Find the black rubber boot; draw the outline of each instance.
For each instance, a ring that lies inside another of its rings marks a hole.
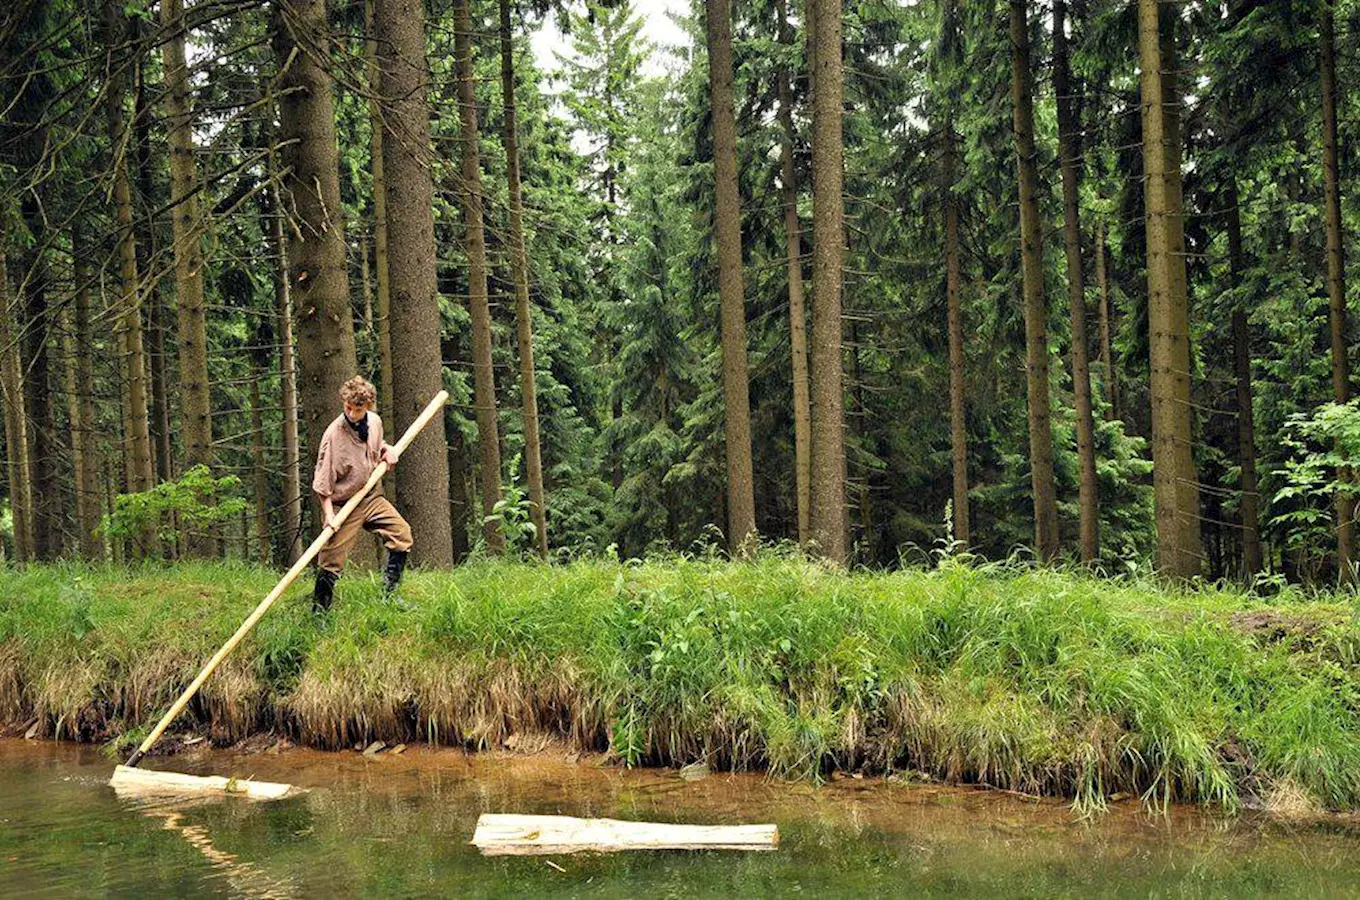
[[[386,595],[391,595],[400,583],[408,557],[408,551],[388,550],[384,579],[384,590]]]
[[[332,606],[334,587],[339,577],[336,573],[323,569],[318,569],[316,575],[312,605],[313,612],[317,614],[325,614]]]

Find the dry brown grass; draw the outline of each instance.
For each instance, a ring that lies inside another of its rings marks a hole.
[[[21,650],[15,642],[6,642],[0,645],[0,722],[17,722],[27,717],[31,707],[25,700],[24,683],[22,677]]]
[[[1284,777],[1272,781],[1262,796],[1262,804],[1265,810],[1275,816],[1286,818],[1310,818],[1323,813],[1323,806],[1311,792],[1292,778]]]

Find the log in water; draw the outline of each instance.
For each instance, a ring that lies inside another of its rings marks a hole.
[[[278,799],[298,791],[288,784],[218,776],[199,776],[168,771],[159,771],[118,765],[109,783],[120,796],[143,794],[158,794],[163,795],[212,793],[235,794],[258,800]]]
[[[485,855],[527,855],[669,849],[698,850],[746,850],[765,851],[777,849],[779,840],[778,827],[772,824],[723,826],[688,825],[626,821],[610,819],[586,819],[567,816],[544,815],[484,814],[479,817],[472,843]]]

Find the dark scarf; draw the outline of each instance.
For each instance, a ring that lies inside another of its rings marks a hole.
[[[366,412],[358,422],[351,421],[347,415],[342,415],[346,423],[350,428],[356,432],[362,442],[367,443],[369,434],[368,431],[368,416]]]

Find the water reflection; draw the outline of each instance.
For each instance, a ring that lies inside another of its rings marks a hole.
[[[301,895],[295,882],[290,878],[276,878],[252,863],[238,859],[236,855],[218,849],[213,843],[206,826],[185,821],[185,811],[167,806],[145,805],[137,809],[141,814],[162,821],[164,829],[174,832],[204,857],[212,867],[223,874],[235,893],[251,900],[287,900]]]
[[[315,789],[300,797],[266,804],[232,798],[170,803],[118,799],[105,784],[112,765],[88,748],[0,740],[0,895],[105,896],[109,895],[286,897],[323,895],[590,896],[783,896],[800,891],[821,896],[1143,896],[1360,895],[1360,837],[1352,820],[1337,817],[1288,823],[1256,814],[1230,819],[1183,807],[1150,816],[1135,803],[1117,803],[1107,817],[1077,820],[1063,803],[952,788],[848,779],[820,787],[717,773],[689,782],[674,772],[635,772],[547,757],[474,756],[416,748],[390,759],[294,750],[245,758],[206,752],[175,757],[173,767],[193,774],[238,770]],[[467,843],[481,812],[533,813],[709,824],[775,822],[782,834],[778,853],[734,856],[711,852],[559,856],[550,859],[482,858]]]

